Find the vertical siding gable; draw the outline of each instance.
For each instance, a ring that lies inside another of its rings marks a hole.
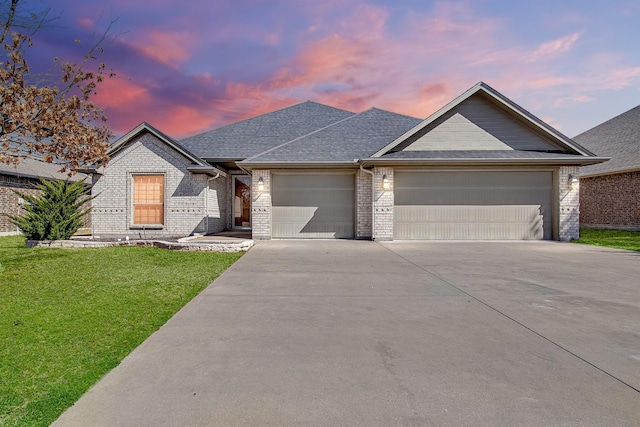
[[[444,114],[417,134],[411,137],[397,147],[394,151],[430,151],[453,150],[511,150],[534,151],[565,151],[553,143],[549,139],[498,107],[480,95],[475,94],[462,102]]]

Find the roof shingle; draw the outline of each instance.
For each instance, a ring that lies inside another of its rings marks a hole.
[[[366,111],[348,118],[248,159],[246,163],[275,162],[350,162],[356,159],[368,157],[397,137],[420,122],[420,119],[398,114],[383,110],[372,108]]]
[[[640,170],[640,105],[632,109],[574,137],[576,141],[599,156],[609,157],[612,159],[603,163],[581,168],[581,175],[592,175],[607,174],[635,170]]]
[[[26,157],[21,159],[19,164],[15,165],[11,164],[7,164],[0,162],[0,174],[39,179],[40,177],[74,181],[78,181],[86,178],[86,175],[79,173],[75,174],[70,177],[65,173],[59,171],[63,167],[58,164],[50,163],[30,157]]]
[[[256,155],[314,131],[352,116],[354,113],[310,101],[301,103],[216,129],[181,140],[180,143],[191,152],[203,159],[244,159]]]

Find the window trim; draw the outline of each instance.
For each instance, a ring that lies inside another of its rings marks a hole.
[[[131,178],[131,206],[130,229],[162,229],[166,227],[166,177],[166,173],[162,172],[135,172],[130,174]],[[162,219],[163,223],[136,223],[135,220],[136,203],[135,196],[135,178],[139,176],[162,176]]]

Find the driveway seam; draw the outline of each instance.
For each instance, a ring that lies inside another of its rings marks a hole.
[[[640,393],[640,389],[637,388],[612,374],[601,368],[558,343],[536,331],[514,318],[487,303],[448,281],[442,277],[430,271],[418,264],[394,251],[386,245],[376,242],[379,245],[400,258],[416,267],[437,280],[454,289],[462,293],[502,316],[508,319],[571,355],[624,385],[638,393]]]

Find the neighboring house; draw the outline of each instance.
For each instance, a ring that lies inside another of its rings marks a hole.
[[[143,123],[118,140],[110,151],[111,161],[94,175],[93,227],[96,235],[126,235],[169,236],[216,232],[228,229],[250,229],[254,239],[289,238],[428,239],[540,239],[571,240],[579,237],[578,208],[579,184],[574,181],[581,166],[603,161],[483,83],[479,83],[424,120],[373,108],[358,114],[308,101],[178,141]]]
[[[580,171],[581,188],[580,193],[580,216],[581,226],[587,228],[596,228],[630,230],[640,230],[640,105],[595,127],[573,138],[587,148],[601,156],[611,158],[606,163],[582,167]]]
[[[0,235],[12,235],[19,234],[17,227],[13,224],[5,214],[16,215],[23,213],[22,207],[24,200],[12,190],[16,190],[24,194],[35,195],[39,192],[35,187],[40,182],[40,178],[48,178],[79,180],[86,178],[86,175],[81,174],[77,174],[70,178],[64,173],[59,172],[62,166],[55,164],[46,162],[30,157],[22,159],[17,165],[0,163]]]

